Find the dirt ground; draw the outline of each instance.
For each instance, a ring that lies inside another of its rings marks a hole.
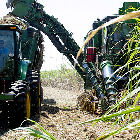
[[[44,94],[44,98],[42,103],[40,119],[38,123],[49,132],[58,140],[93,140],[104,134],[105,132],[109,132],[113,130],[115,128],[111,128],[111,123],[106,123],[100,122],[93,126],[92,127],[92,123],[84,124],[81,125],[80,123],[99,117],[100,116],[88,114],[90,113],[80,111],[77,107],[77,98],[81,93],[82,91],[77,92],[70,90],[64,90],[56,88],[47,87],[43,87]],[[1,130],[0,139],[1,140],[14,140],[23,138],[25,135],[20,134],[19,135],[17,131],[10,130],[6,131]],[[107,139],[114,140],[130,140],[135,139],[135,137],[132,133],[132,131],[125,131],[120,134],[118,134]],[[36,140],[35,138],[31,136],[27,136],[26,139],[29,140]],[[34,125],[29,126],[33,128],[37,127]],[[119,126],[114,127],[119,129]]]

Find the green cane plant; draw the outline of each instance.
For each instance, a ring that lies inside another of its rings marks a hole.
[[[121,125],[120,124],[120,128],[107,134],[105,134],[102,136],[98,138],[98,140],[103,139],[105,139],[111,136],[124,130],[128,130],[130,129],[134,130],[137,134],[140,133],[140,20],[139,18],[135,18],[135,19],[137,22],[131,34],[132,34],[132,36],[127,43],[128,45],[127,51],[121,59],[125,56],[129,57],[128,58],[126,63],[122,66],[117,69],[113,74],[115,74],[119,71],[127,68],[128,70],[124,75],[129,73],[129,79],[126,86],[125,91],[125,92],[118,102],[113,106],[112,106],[110,110],[108,110],[105,114],[100,117],[96,119],[90,120],[83,123],[90,123],[94,122],[94,124],[95,124],[100,121],[111,121],[114,117],[116,120],[113,125],[119,122],[122,117],[124,118]],[[125,101],[126,105],[126,108],[124,109],[118,109],[120,105],[124,103]],[[130,100],[133,100],[133,104],[130,104]],[[114,111],[115,109],[115,113]]]
[[[36,122],[30,119],[27,119],[27,121],[29,121],[35,124],[35,125],[39,130],[40,128],[40,131],[36,129],[34,129],[30,127],[21,127],[14,129],[17,130],[22,130],[22,132],[18,132],[18,134],[24,134],[22,135],[33,136],[35,138],[41,138],[45,140],[56,140],[53,136],[40,125]],[[26,139],[26,136],[23,138],[19,140],[22,140]]]

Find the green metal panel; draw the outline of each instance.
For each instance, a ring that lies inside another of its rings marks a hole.
[[[20,64],[20,68],[21,80],[25,80],[26,78],[28,69],[31,62],[28,60],[21,60]]]
[[[21,39],[22,54],[23,58],[25,58],[31,61],[32,64],[34,62],[34,60],[36,53],[35,53],[37,50],[38,46],[38,42],[39,32],[36,30],[32,28],[30,28],[28,29],[22,32],[24,33],[22,34]]]
[[[100,48],[100,47],[102,43],[102,34],[101,36],[102,32],[101,29],[94,37],[94,47]]]
[[[31,8],[31,4],[35,1],[33,0],[18,0],[20,1],[16,1],[16,6],[14,7],[13,14],[20,17],[24,16],[28,13]],[[14,3],[14,2],[13,1],[13,3]]]

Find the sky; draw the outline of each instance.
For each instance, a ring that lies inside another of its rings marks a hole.
[[[73,37],[74,39],[80,47],[82,46],[84,42],[84,38],[88,31],[92,29],[92,24],[97,18],[102,19],[107,16],[110,16],[114,14],[118,14],[118,9],[122,7],[123,6],[123,2],[139,2],[139,0],[88,0],[36,0],[44,6],[44,9],[47,14],[52,15],[60,21],[69,32],[73,33]],[[60,69],[61,65],[65,64],[69,67],[71,67],[69,62],[68,61],[63,55],[59,53],[48,38],[47,36],[44,36],[44,40],[45,40],[44,44],[45,48],[44,57],[44,62],[42,68],[42,70]],[[6,8],[6,4],[7,0],[0,0],[0,17],[4,17],[7,13],[11,11],[10,7],[9,9]]]

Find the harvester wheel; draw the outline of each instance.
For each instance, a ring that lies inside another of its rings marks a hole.
[[[30,79],[29,77],[30,82],[31,100],[32,110],[31,114],[34,115],[38,114],[38,115],[40,114],[41,104],[43,92],[42,91],[40,79],[40,75],[37,71],[33,71],[33,69],[30,73]]]
[[[30,118],[31,114],[31,100],[30,91],[29,87],[27,83],[22,81],[16,81],[11,88],[11,92],[14,92],[16,94],[14,102],[12,103],[13,105],[13,110],[9,110],[9,112],[10,116],[8,116],[8,120],[9,126],[16,127],[14,126],[19,126],[22,122],[23,121],[27,118]]]

